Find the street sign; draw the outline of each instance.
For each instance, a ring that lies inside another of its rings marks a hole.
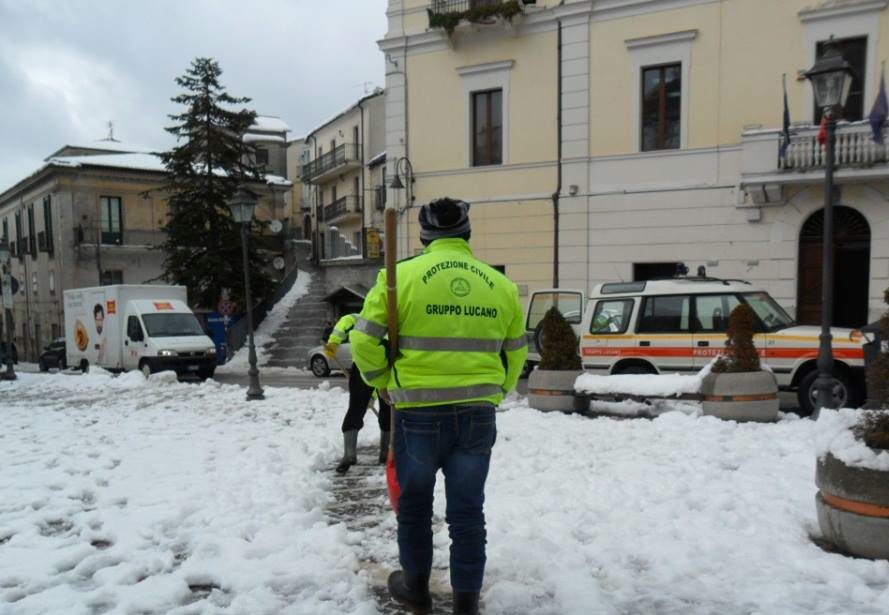
[[[217,311],[224,316],[229,317],[233,314],[235,310],[236,304],[230,300],[225,298],[220,300],[217,307]]]

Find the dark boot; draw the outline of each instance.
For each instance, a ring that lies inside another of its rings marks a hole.
[[[335,471],[339,474],[344,474],[353,465],[357,463],[357,444],[358,430],[343,431],[344,443],[344,453],[342,458]]]
[[[387,462],[389,445],[390,445],[390,431],[380,431],[380,442],[379,463],[384,464]]]
[[[391,598],[409,609],[416,615],[425,615],[431,611],[432,603],[431,596],[429,592],[429,573],[414,573],[403,571],[395,571],[388,577],[388,589]]]
[[[479,592],[463,592],[453,591],[453,615],[478,615],[479,611]]]

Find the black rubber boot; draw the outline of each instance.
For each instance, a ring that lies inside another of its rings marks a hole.
[[[358,430],[343,431],[344,443],[344,453],[342,458],[335,470],[338,474],[345,474],[351,466],[357,463],[357,444]]]
[[[431,596],[429,592],[429,573],[414,573],[403,571],[395,571],[388,577],[388,589],[391,598],[407,608],[415,615],[426,615],[431,611],[432,603]]]
[[[390,431],[380,431],[380,441],[379,464],[385,464],[387,461],[389,445],[390,445]]]
[[[479,612],[479,592],[461,592],[453,591],[453,615],[477,615]]]

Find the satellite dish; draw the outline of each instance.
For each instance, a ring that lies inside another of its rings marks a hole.
[[[285,266],[285,259],[279,256],[273,259],[272,263],[273,267],[277,270],[283,270]]]
[[[283,229],[283,225],[281,221],[273,218],[269,224],[269,227],[272,233],[280,233]]]

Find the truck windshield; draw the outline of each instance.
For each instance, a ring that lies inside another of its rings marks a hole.
[[[764,292],[743,293],[742,296],[746,302],[753,310],[765,326],[767,331],[775,331],[790,326],[793,322],[789,315],[780,307],[768,293]]]
[[[189,313],[164,313],[162,314],[151,314],[143,315],[142,319],[149,337],[203,336],[205,333],[194,315]]]

